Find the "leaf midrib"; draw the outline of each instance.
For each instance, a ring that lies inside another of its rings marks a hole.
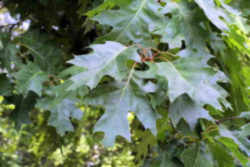
[[[146,3],[147,0],[143,0],[140,6],[134,16],[131,20],[127,25],[118,36],[116,39],[117,42],[120,38],[122,34],[124,34],[125,31],[127,31],[125,30],[129,28],[133,21],[137,18],[141,11],[144,7]]]
[[[184,82],[185,80],[187,84],[191,86],[190,87],[194,88],[195,87],[192,83],[191,85],[191,81],[190,83],[187,78],[185,78],[181,72],[180,73],[178,69],[173,63],[169,62],[169,63],[179,75],[180,77],[184,79]]]
[[[104,64],[100,65],[104,68],[100,68],[100,66],[94,67],[96,68],[88,69],[87,71],[81,72],[84,73],[88,73],[89,70],[92,70],[90,71],[97,69],[95,73],[100,73],[102,71],[113,62],[116,58],[120,56],[122,52],[123,52],[130,48],[131,47],[124,47],[124,48],[120,50],[120,51],[115,54],[115,56],[114,56],[108,61],[103,65]]]

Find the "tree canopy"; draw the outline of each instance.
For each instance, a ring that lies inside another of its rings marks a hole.
[[[107,0],[37,0],[3,0],[1,11],[4,21],[0,27],[0,163],[7,167],[31,166],[58,167],[76,166],[83,167],[196,167],[250,167],[250,11],[250,1],[244,0]]]

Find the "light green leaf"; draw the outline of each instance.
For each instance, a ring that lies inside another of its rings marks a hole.
[[[234,112],[236,112],[240,113],[244,111],[248,111],[248,110],[250,106],[248,92],[248,87],[249,87],[246,83],[247,79],[245,79],[244,72],[243,73],[244,67],[244,66],[241,60],[241,56],[239,51],[238,50],[230,49],[226,49],[221,52],[222,56],[221,57],[224,65],[223,68],[228,70],[226,72],[230,79],[230,84],[232,85],[230,89],[230,100],[232,107],[233,105]]]
[[[234,163],[234,159],[233,158],[230,154],[225,148],[224,146],[219,143],[215,142],[211,142],[210,144],[209,142],[209,149],[212,153],[214,161],[215,159],[217,163],[217,166],[219,167],[235,167]]]
[[[36,64],[30,63],[27,65],[23,66],[21,70],[14,74],[14,75],[16,79],[16,89],[18,92],[19,93],[23,93],[21,94],[27,95],[29,91],[32,91],[36,93],[40,96],[42,95],[43,81],[44,83],[47,79],[48,81],[48,74],[47,74],[40,69]]]
[[[249,37],[245,34],[242,33],[240,29],[235,25],[229,26],[230,30],[227,35],[226,38],[227,43],[241,52],[241,54],[245,54],[248,55],[249,58],[250,56],[249,57],[250,53],[250,48]]]
[[[57,128],[57,132],[62,136],[64,135],[66,131],[73,131],[74,129],[70,120],[70,118],[74,118],[79,120],[81,119],[83,114],[81,110],[74,105],[76,105],[74,101],[66,99],[65,99],[55,108],[51,110],[51,115],[49,119],[49,125],[51,125]]]
[[[68,62],[75,65],[86,69],[85,71],[75,75],[70,79],[74,82],[70,88],[71,89],[75,89],[83,85],[87,85],[92,89],[96,87],[99,82],[105,75],[109,75],[119,81],[127,77],[129,71],[126,62],[129,60],[140,61],[140,58],[135,47],[127,47],[119,43],[109,41],[104,44],[97,44],[90,46],[94,51],[86,55],[77,56],[73,59]]]
[[[250,112],[242,112],[240,116],[240,118],[242,118],[250,120]]]
[[[82,117],[83,113],[76,105],[77,102],[79,102],[79,97],[85,96],[88,92],[88,89],[85,87],[80,88],[74,91],[66,91],[68,87],[72,84],[71,81],[65,81],[64,83],[47,89],[45,93],[46,95],[48,95],[41,99],[39,99],[36,105],[37,108],[50,111],[51,114],[49,120],[48,119],[48,124],[54,126],[59,134],[62,136],[68,131],[73,131],[74,129],[72,124],[70,118],[74,118],[80,120]]]
[[[230,6],[232,6],[237,9],[237,10],[241,12],[241,16],[245,17],[248,21],[250,17],[250,9],[249,11],[250,5],[250,1],[243,0],[239,0],[237,1],[232,1],[230,4]],[[248,24],[245,25],[248,27],[248,33],[250,30],[250,25]]]
[[[224,137],[222,137],[217,140],[219,141],[227,147],[233,154],[241,163],[241,164],[245,166],[248,161],[247,157],[242,153],[239,151],[239,147],[238,146],[234,141],[233,139]]]
[[[91,18],[100,13],[108,9],[110,9],[114,7],[116,5],[110,0],[105,0],[103,3],[94,9],[91,10],[83,14],[82,15],[80,10],[79,9],[79,14],[83,16],[85,15],[89,17],[90,18]],[[85,2],[84,6],[84,10],[85,10],[86,2]]]
[[[246,144],[248,143],[247,134],[245,133],[246,131],[249,135],[249,133],[247,129],[247,125],[242,127],[242,130],[238,132],[234,131],[231,131],[224,126],[223,125],[219,126],[219,130],[220,134],[222,137],[226,137],[232,139],[239,147],[239,148],[249,156],[250,154],[250,144]]]
[[[225,21],[229,21],[230,19],[224,10],[220,7],[215,4],[214,0],[205,0],[207,1],[199,0],[195,0],[195,1],[200,7],[204,12],[209,19],[215,26],[221,30],[227,30],[229,29]]]
[[[246,30],[244,26],[244,24],[245,20],[241,17],[241,13],[239,11],[224,3],[223,0],[216,0],[219,1],[221,5],[219,6],[217,6],[214,0],[205,0],[207,1],[199,0],[194,0],[203,11],[207,17],[216,27],[222,31],[227,31],[230,29],[229,26],[234,24],[243,31],[245,32]]]
[[[212,69],[205,64],[204,58],[197,55],[193,56],[189,56],[183,57],[174,62],[148,63],[149,67],[149,70],[140,74],[148,78],[154,78],[158,79],[159,77],[163,78],[167,81],[168,85],[168,95],[171,102],[175,101],[175,99],[182,95],[186,93],[194,100],[196,104],[202,106],[205,104],[210,104],[216,108],[221,109],[220,100],[227,105],[225,98],[227,94],[216,82],[219,81],[224,80],[223,77],[221,79],[221,75],[217,75],[217,72]]]
[[[139,130],[137,129],[133,131],[133,134],[138,138],[140,142],[137,144],[136,145],[135,150],[137,153],[137,155],[135,155],[139,158],[144,157],[146,157],[150,150],[149,148],[151,148],[157,144],[156,139],[149,130],[143,131],[145,130]]]
[[[250,133],[250,125],[249,123],[245,125],[244,125],[237,134],[237,138],[240,140],[238,141],[242,144],[236,143],[239,144],[240,148],[244,148],[242,149],[248,156],[249,158],[250,154],[250,141],[249,137]]]
[[[74,118],[80,120],[82,117],[83,113],[80,109],[76,107],[76,101],[74,100],[69,99],[57,100],[53,101],[53,99],[49,98],[41,100],[40,100],[38,104],[37,105],[38,108],[47,109],[45,110],[50,110],[51,114],[49,120],[48,119],[48,124],[55,127],[57,131],[57,133],[61,135],[62,136],[68,131],[72,131],[75,129],[74,128],[71,122],[70,118]]]

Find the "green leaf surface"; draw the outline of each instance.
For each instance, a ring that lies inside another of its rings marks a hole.
[[[70,118],[74,118],[79,120],[81,119],[83,114],[81,110],[78,108],[76,106],[75,102],[71,100],[65,99],[54,109],[51,110],[51,115],[49,121],[49,125],[51,125],[57,128],[57,132],[62,136],[64,135],[66,131],[72,131],[72,133],[74,129],[71,122],[70,123]]]
[[[113,0],[105,0],[102,4],[95,8],[91,10],[86,13],[85,14],[90,18],[92,18],[97,15],[106,10],[111,9],[116,5],[116,2],[121,2],[119,1],[114,2],[116,1]]]
[[[226,21],[229,21],[230,18],[228,16],[225,10],[224,10],[220,7],[215,4],[214,0],[205,0],[207,1],[199,0],[195,0],[195,1],[200,7],[204,12],[211,22],[218,28],[223,31],[229,29],[227,23],[226,25]]]
[[[107,75],[112,77],[119,81],[128,76],[129,70],[126,63],[129,60],[140,61],[140,58],[135,47],[127,47],[119,43],[110,41],[103,44],[97,44],[90,46],[94,51],[86,55],[78,56],[68,62],[79,67],[85,68],[86,70],[76,75],[71,78],[74,83],[69,89],[75,89],[83,85],[88,85],[91,89],[95,88],[102,78]]]
[[[247,157],[242,153],[239,150],[238,146],[234,141],[234,140],[229,138],[223,137],[219,138],[218,141],[219,141],[223,144],[229,149],[230,149],[234,156],[237,157],[237,158],[241,163],[244,167],[248,161]]]
[[[9,79],[6,75],[7,74],[1,74],[0,72],[0,82],[1,80],[0,85],[0,95],[5,96],[11,95],[12,92],[11,91],[13,88],[13,86]]]
[[[157,117],[146,98],[142,97],[136,95],[131,85],[129,83],[118,89],[113,90],[109,90],[106,92],[98,93],[99,91],[103,91],[103,88],[99,88],[99,90],[93,90],[99,94],[97,94],[86,98],[86,103],[90,105],[98,106],[102,106],[105,110],[104,114],[98,121],[95,127],[95,131],[101,131],[105,132],[105,135],[103,143],[107,146],[111,146],[114,144],[116,136],[119,135],[124,137],[130,141],[131,133],[130,135],[129,124],[127,118],[129,112],[134,112],[145,128],[149,128],[156,135],[156,121]]]
[[[243,144],[243,150],[248,156],[249,158],[250,154],[250,142],[249,138],[250,134],[250,125],[249,123],[245,125],[244,125],[237,134],[237,138],[240,140],[238,141],[242,144],[236,143],[239,144],[239,145],[241,149]]]
[[[16,79],[16,89],[18,92],[19,93],[23,93],[21,94],[27,95],[29,91],[32,91],[36,93],[40,96],[42,95],[43,83],[44,82],[47,80],[48,80],[48,74],[47,74],[40,69],[37,65],[33,63],[30,63],[22,67],[22,69],[16,73],[14,75]]]
[[[233,49],[230,50],[226,49],[227,50],[222,50],[221,55],[222,53],[223,68],[227,69],[225,73],[229,76],[231,85],[230,90],[230,95],[231,93],[230,100],[231,104],[235,112],[236,112],[240,113],[244,111],[248,111],[248,110],[250,106],[248,92],[248,88],[249,86],[245,83],[247,80],[245,76],[244,78],[244,71],[243,73],[244,66],[241,61],[241,56],[237,50]]]
[[[149,45],[147,44],[154,43],[150,35],[153,28],[161,23],[161,20],[163,16],[159,11],[161,7],[156,1],[152,0],[134,0],[130,1],[129,5],[122,5],[119,9],[115,10],[107,10],[93,18],[93,19],[101,24],[106,25],[113,27],[112,31],[110,33],[103,37],[103,39],[108,40],[112,40],[120,42],[124,44],[127,44],[131,42],[143,44]]]
[[[213,160],[212,162],[211,158],[207,152],[202,151],[199,144],[194,145],[194,144],[190,146],[190,147],[183,151],[182,155],[181,153],[181,158],[183,162],[185,167],[214,167]]]
[[[16,110],[13,110],[10,116],[11,119],[14,120],[16,128],[20,129],[24,124],[29,124],[31,123],[30,116],[29,118],[30,113],[34,108],[37,101],[37,96],[35,93],[31,92],[25,97],[20,96],[22,95],[14,96],[12,100],[13,100],[14,104],[16,104],[15,109]]]
[[[223,137],[226,137],[232,139],[239,147],[239,148],[249,156],[250,156],[250,145],[246,143],[248,143],[249,142],[247,138],[248,137],[246,133],[249,129],[247,129],[247,125],[246,125],[242,127],[242,131],[237,132],[235,131],[231,131],[224,126],[221,125],[219,128],[220,135]]]
[[[219,29],[222,31],[227,31],[231,28],[228,27],[233,24],[238,24],[238,26],[241,30],[245,30],[244,26],[243,25],[244,20],[241,17],[239,11],[238,11],[230,6],[229,6],[222,1],[224,0],[219,0],[221,4],[221,6],[218,6],[216,5],[214,0],[205,0],[207,1],[199,0],[195,0],[195,1],[199,7],[203,10],[208,19]]]
[[[193,129],[194,129],[199,119],[201,118],[213,121],[213,119],[206,110],[202,107],[198,105],[191,99],[186,95],[183,95],[179,97],[170,105],[169,112],[169,116],[173,122],[174,125],[176,126],[182,118],[188,123],[192,130]]]
[[[206,27],[202,26],[204,19],[204,17],[196,7],[195,9],[192,3],[184,1],[178,1],[166,0],[166,4],[164,8],[161,13],[169,16],[170,17],[165,17],[162,21],[160,25],[155,25],[154,33],[161,36],[161,42],[168,43],[169,48],[179,48],[182,46],[183,40],[188,48],[194,48],[198,50],[202,50],[206,47],[206,43],[210,35],[208,30],[206,30]]]
[[[172,159],[171,158],[168,154],[168,153],[165,152],[161,154],[164,154],[160,156],[162,157],[160,157],[161,159],[157,161],[152,163],[153,162],[148,162],[148,163],[146,162],[143,167],[183,167],[183,166],[180,162],[178,163],[176,162]]]
[[[231,1],[230,5],[237,9],[239,11],[240,11],[242,17],[246,18],[248,21],[250,18],[250,10],[249,12],[250,5],[250,1],[240,0],[236,1]],[[250,31],[250,27],[249,23],[244,25],[247,26],[248,32]]]
[[[60,71],[62,67],[65,54],[59,46],[58,43],[54,42],[53,37],[54,36],[48,36],[44,33],[41,33],[37,30],[32,30],[20,36],[16,39],[16,43],[27,50],[26,54],[29,53],[31,54],[34,60],[34,63],[39,66],[42,70],[54,74],[52,73],[60,72]]]
[[[12,0],[2,0],[0,12],[0,161],[0,166],[8,167],[31,166],[69,166],[142,167],[250,167],[250,127],[249,123],[250,99],[250,0],[94,0],[53,0],[28,0],[24,1]],[[99,143],[102,137],[105,146],[114,146],[106,149]],[[20,128],[19,132],[14,128],[14,124]],[[22,30],[27,26],[29,30]],[[10,18],[10,13],[15,19]]]
[[[214,161],[215,159],[217,163],[216,163],[218,167],[235,167],[234,164],[234,160],[232,156],[230,154],[225,148],[224,146],[219,143],[213,142],[211,143],[209,143],[209,149],[211,150],[213,157]]]
[[[1,44],[0,51],[0,67],[4,69],[5,68],[10,71],[11,70],[13,69],[13,65],[16,66],[20,66],[21,62],[21,60],[17,55],[17,54],[19,51],[18,45],[15,44],[14,41],[11,40],[10,34],[6,33],[0,33],[0,40]]]
[[[67,132],[73,132],[74,130],[74,128],[71,122],[71,118],[73,118],[79,120],[82,118],[83,114],[83,113],[80,109],[76,107],[76,101],[74,100],[69,99],[65,99],[57,103],[56,105],[50,106],[52,104],[48,103],[53,100],[51,99],[46,99],[42,101],[40,101],[37,105],[37,107],[52,111],[50,117],[48,121],[48,124],[55,127],[57,131],[57,133],[61,135],[62,136]]]
[[[218,86],[216,82],[221,80],[221,79],[212,68],[208,67],[204,62],[203,57],[193,56],[187,56],[181,58],[174,62],[148,63],[149,67],[149,70],[141,74],[149,78],[151,77],[156,79],[160,77],[165,79],[168,84],[168,95],[171,102],[175,101],[178,97],[186,93],[199,105],[202,106],[206,104],[209,104],[221,110],[220,100],[226,104],[225,96],[226,98],[226,92],[222,88]]]
[[[39,100],[36,105],[37,108],[50,111],[51,114],[49,120],[48,119],[48,124],[54,126],[59,134],[62,136],[67,132],[69,131],[73,132],[74,128],[71,122],[72,117],[73,118],[79,120],[83,117],[83,112],[76,105],[77,101],[79,104],[79,99],[75,98],[84,96],[88,93],[88,89],[85,87],[80,88],[74,91],[66,91],[68,87],[72,84],[71,81],[65,81],[63,84],[52,87],[45,92],[47,96]]]
[[[134,133],[134,134],[138,139],[139,137],[140,142],[137,144],[135,149],[137,153],[137,157],[139,158],[142,157],[146,157],[150,150],[150,148],[157,145],[156,140],[156,139],[149,130],[143,131],[139,130],[135,130]]]
[[[242,112],[240,116],[240,118],[242,118],[250,120],[250,112]]]

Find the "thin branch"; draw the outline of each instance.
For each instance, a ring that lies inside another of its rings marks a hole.
[[[216,120],[216,123],[217,125],[222,123],[226,121],[233,120],[242,119],[244,118],[234,117],[227,117],[229,118],[225,118],[218,120]]]

